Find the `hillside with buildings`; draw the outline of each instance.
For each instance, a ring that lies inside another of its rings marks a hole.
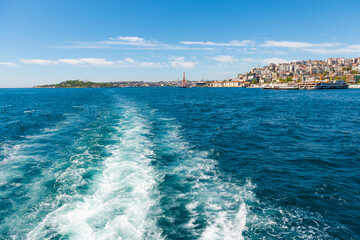
[[[347,59],[343,58],[330,58],[326,60],[306,60],[287,63],[270,64],[259,68],[254,68],[247,73],[242,74],[238,74],[237,78],[232,79],[232,81],[236,81],[254,83],[261,83],[259,84],[274,82],[288,82],[292,81],[297,82],[308,82],[327,79],[340,79],[352,84],[358,83],[360,80],[360,57],[356,58]]]

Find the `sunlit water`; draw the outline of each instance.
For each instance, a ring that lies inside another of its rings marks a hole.
[[[120,89],[0,89],[0,239],[268,239],[360,239],[360,151],[360,90],[290,91],[264,91],[260,89],[192,89],[170,88],[128,88]]]

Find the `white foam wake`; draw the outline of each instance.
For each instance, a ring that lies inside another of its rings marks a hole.
[[[48,128],[42,129],[42,131],[39,135],[35,135],[25,136],[25,140],[18,142],[13,142],[9,141],[0,145],[0,149],[3,159],[0,163],[0,187],[4,185],[8,184],[12,182],[14,178],[22,178],[26,173],[22,169],[25,165],[33,163],[40,163],[46,161],[46,159],[38,154],[37,153],[38,150],[46,145],[44,140],[48,139],[52,137],[70,126],[74,124],[80,124],[80,119],[76,116],[70,116],[66,118],[66,120],[62,121],[55,126],[49,129]],[[43,143],[39,143],[40,140]]]
[[[247,202],[255,201],[255,196],[252,190],[254,187],[249,179],[244,185],[233,182],[229,179],[222,179],[216,161],[210,158],[208,152],[202,151],[192,150],[187,142],[180,135],[179,127],[175,125],[170,120],[167,124],[165,136],[160,141],[167,153],[173,156],[177,156],[177,163],[171,164],[169,172],[179,177],[182,185],[190,185],[190,191],[179,193],[174,198],[181,202],[188,202],[186,208],[190,214],[190,219],[184,227],[190,230],[198,239],[223,239],[227,240],[234,239],[243,239],[243,233],[246,229],[246,221],[249,210]],[[202,221],[206,221],[205,227],[200,227]]]
[[[73,239],[161,239],[161,234],[156,225],[156,221],[150,216],[149,212],[156,202],[156,175],[150,163],[153,159],[152,144],[146,136],[149,132],[149,125],[137,114],[136,109],[128,107],[124,109],[115,133],[112,139],[117,143],[107,148],[111,155],[104,160],[100,174],[96,177],[88,195],[74,197],[74,202],[69,202],[48,214],[28,235],[28,239],[48,239],[58,236],[64,236]],[[70,168],[57,178],[64,180],[77,173]]]
[[[164,135],[158,140],[163,147],[161,151],[165,151],[168,159],[177,159],[169,165],[165,174],[172,174],[179,178],[181,186],[190,186],[190,190],[183,192],[174,192],[174,208],[179,208],[180,203],[187,202],[186,209],[190,214],[190,220],[179,228],[187,228],[197,239],[206,240],[242,240],[246,237],[253,239],[260,238],[279,238],[283,239],[294,238],[308,239],[317,237],[323,239],[329,238],[327,232],[328,226],[315,214],[296,208],[292,209],[273,206],[262,203],[256,198],[254,191],[255,186],[249,178],[243,184],[235,179],[224,176],[216,161],[209,156],[209,152],[196,150],[181,136],[180,127],[175,125],[172,119],[161,119],[166,122],[163,131]],[[316,227],[301,224],[302,219],[307,219],[315,222]],[[174,220],[169,216],[167,221],[171,224]]]
[[[9,141],[2,145],[1,154],[5,157],[0,163],[0,187],[6,190],[0,192],[0,197],[7,203],[5,212],[3,216],[4,218],[0,225],[0,231],[5,232],[10,237],[14,239],[23,239],[25,236],[39,220],[39,216],[51,207],[51,197],[46,186],[47,182],[53,178],[53,167],[59,158],[58,151],[63,151],[64,142],[69,142],[62,138],[69,132],[74,132],[74,126],[82,126],[84,119],[80,116],[76,114],[74,115],[68,115],[63,121],[57,122],[53,127],[41,129],[37,135],[32,135],[24,136],[24,139],[16,141]],[[50,158],[49,151],[50,147],[53,155]]]

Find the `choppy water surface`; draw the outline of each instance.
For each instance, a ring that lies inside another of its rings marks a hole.
[[[0,239],[268,239],[360,239],[360,142],[360,90],[300,91],[264,91],[260,89],[191,89],[169,88],[130,88],[122,89],[0,89]]]

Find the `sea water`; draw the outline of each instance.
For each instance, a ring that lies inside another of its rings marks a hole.
[[[360,234],[360,104],[360,90],[291,91],[264,91],[260,89],[172,88],[126,88],[122,89],[0,89],[0,239],[238,239],[360,239]]]

